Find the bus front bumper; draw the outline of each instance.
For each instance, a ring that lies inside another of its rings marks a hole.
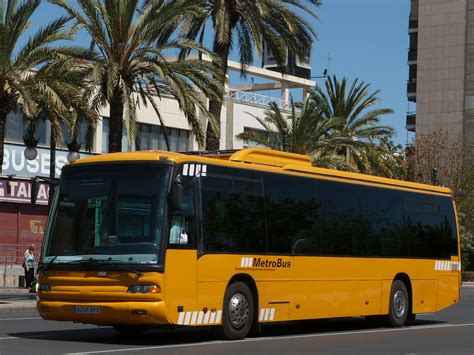
[[[62,301],[41,300],[37,302],[37,308],[40,315],[43,319],[62,321],[71,321],[90,324],[104,325],[125,324],[140,324],[145,325],[160,324],[169,324],[165,314],[165,305],[163,301],[143,302],[132,302],[128,301],[120,302],[84,302]]]

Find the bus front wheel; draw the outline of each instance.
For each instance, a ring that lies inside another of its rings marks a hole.
[[[248,286],[242,282],[236,282],[229,285],[225,293],[223,308],[222,329],[225,337],[230,340],[244,339],[252,327],[254,315],[254,306],[252,294]]]
[[[409,314],[410,306],[410,301],[407,290],[406,286],[403,282],[399,280],[395,280],[392,285],[391,289],[390,298],[390,306],[388,319],[391,326],[394,327],[399,327],[403,326],[406,322]]]

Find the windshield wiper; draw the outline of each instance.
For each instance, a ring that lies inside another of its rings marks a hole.
[[[128,267],[121,262],[120,260],[106,259],[96,259],[91,257],[87,259],[75,260],[68,263],[70,264],[74,264],[95,265],[111,265],[111,263],[115,263],[114,264],[113,266],[118,268],[122,270],[131,272],[137,275],[138,279],[139,278],[144,274],[141,272]]]
[[[42,270],[45,275],[49,269],[54,262],[58,256],[57,254],[56,256],[55,256],[44,266],[43,270]]]

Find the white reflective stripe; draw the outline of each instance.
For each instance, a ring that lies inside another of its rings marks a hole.
[[[207,165],[203,165],[201,171],[201,176],[206,176],[207,170]]]
[[[444,268],[442,269],[446,271],[449,270],[449,262],[445,261],[444,264]]]
[[[242,257],[241,260],[241,267],[245,267],[246,263],[246,258]]]
[[[184,325],[189,325],[192,312],[186,312],[186,316],[185,318]]]
[[[215,323],[218,324],[220,323],[221,319],[222,312],[223,311],[219,310],[218,309]]]
[[[198,315],[197,324],[202,324],[204,315],[203,311],[200,311]]]
[[[204,320],[203,324],[207,324],[209,323],[210,311],[208,311],[205,313]]]
[[[198,312],[196,311],[192,313],[191,324],[191,325],[195,325],[196,324]]]
[[[435,264],[435,270],[439,270],[439,261],[436,261]]]
[[[195,175],[198,176],[200,173],[201,169],[201,165],[197,164],[196,167]]]
[[[266,307],[265,312],[264,320],[267,321],[269,317],[270,313],[270,309],[268,307],[267,309]]]
[[[269,321],[270,320],[271,322],[274,318],[275,312],[275,308],[271,308],[270,313]]]
[[[210,324],[214,324],[216,315],[216,312],[211,312],[210,320]]]
[[[187,176],[188,174],[188,164],[184,164],[183,167],[183,176]]]
[[[195,166],[194,164],[190,164],[189,171],[189,176],[194,176],[194,170]]]
[[[177,324],[180,325],[184,324],[183,323],[185,313],[183,312],[179,312],[179,316]]]
[[[259,321],[263,321],[265,312],[265,308],[261,308],[263,309],[260,309]]]
[[[252,258],[247,258],[246,268],[247,267],[251,267],[252,265]]]

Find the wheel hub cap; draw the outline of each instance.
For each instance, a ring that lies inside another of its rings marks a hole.
[[[401,290],[399,290],[395,292],[393,302],[394,300],[394,308],[395,314],[397,318],[402,318],[405,313],[407,303],[405,295]]]
[[[249,312],[249,305],[247,300],[243,294],[237,293],[231,297],[229,304],[229,316],[231,323],[234,328],[239,329],[243,327],[248,320]]]

